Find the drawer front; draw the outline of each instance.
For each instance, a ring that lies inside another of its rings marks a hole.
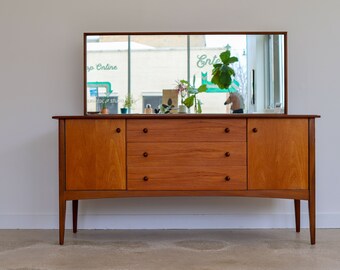
[[[163,167],[170,166],[174,167],[203,166],[246,166],[246,142],[194,142],[190,143],[180,142],[175,142],[165,143],[157,142],[155,143],[128,143],[127,148],[128,167]]]
[[[141,120],[137,119],[127,120],[127,142],[156,142],[160,141],[165,142],[186,142],[211,141],[215,142],[222,141],[246,141],[246,119],[171,119],[161,120],[145,119]]]
[[[169,166],[165,167],[133,167],[128,169],[128,190],[244,190],[247,188],[246,175],[246,167],[242,166],[233,166],[227,167],[217,166],[213,167],[211,166],[201,167],[203,166],[195,167],[172,167]]]

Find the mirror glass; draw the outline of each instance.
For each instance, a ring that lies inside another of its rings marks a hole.
[[[92,113],[99,113],[104,104],[110,114],[121,113],[120,108],[129,106],[124,105],[127,97],[131,97],[132,103],[130,113],[145,113],[145,109],[148,104],[154,109],[167,102],[174,91],[163,91],[176,89],[180,80],[185,80],[195,89],[202,85],[206,85],[206,91],[198,94],[203,113],[230,113],[234,111],[230,93],[238,94],[238,101],[244,113],[287,113],[286,88],[286,32],[278,33],[273,33],[127,33],[84,33],[85,63],[85,114]],[[235,73],[229,88],[220,89],[217,85],[211,82],[214,65],[222,63],[220,54],[227,50],[231,51],[231,56],[237,57],[238,61],[230,64]],[[181,96],[176,97],[172,96],[173,108],[172,113],[176,113],[178,105],[181,104]],[[188,112],[194,113],[192,106]]]

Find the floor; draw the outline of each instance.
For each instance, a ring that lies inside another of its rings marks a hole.
[[[296,270],[303,269],[340,269],[340,229],[317,230],[317,243],[314,247],[309,244],[309,230],[302,230],[300,234],[296,234],[293,230],[277,229],[273,230],[80,230],[76,235],[67,230],[64,247],[57,244],[58,230],[0,230],[0,269],[21,270],[72,269],[124,269],[152,270],[169,269],[184,270],[197,269],[203,270],[214,269],[292,269]]]

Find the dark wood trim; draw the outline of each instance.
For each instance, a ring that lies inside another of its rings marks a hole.
[[[295,216],[295,218],[296,232],[298,232],[299,234],[300,230],[300,200],[294,200]]]
[[[310,233],[311,244],[314,245],[316,241],[316,209],[315,188],[315,119],[309,119],[309,198],[308,203],[309,211]]]
[[[287,32],[284,36],[284,77],[284,114],[288,115],[288,37]]]
[[[66,202],[65,193],[66,187],[65,189],[66,184],[65,177],[66,168],[65,159],[65,120],[61,119],[59,121],[59,134],[58,138],[59,144],[59,241],[60,245],[63,245],[64,241],[65,224],[66,210]]]
[[[192,196],[229,196],[252,197],[257,197],[276,198],[289,199],[308,200],[309,196],[308,190],[255,190],[233,191],[126,191],[124,190],[120,191],[65,191],[65,200],[87,199],[108,198],[116,198],[139,197],[169,197]]]
[[[289,118],[309,118],[307,119],[315,118],[319,118],[319,115],[295,115],[273,114],[122,114],[100,115],[101,114],[96,115],[92,115],[87,115],[63,116],[53,116],[52,119],[235,119],[266,118],[273,118],[277,119],[280,118],[284,119]]]
[[[73,224],[73,233],[77,233],[77,228],[78,212],[78,200],[72,200],[72,208]]]
[[[84,111],[84,115],[88,114],[87,113],[87,46],[86,33],[84,33],[83,36],[83,73],[83,95]]]
[[[147,32],[149,31],[145,32],[85,32],[84,35],[88,36],[109,35],[210,35],[216,34],[235,35],[246,35],[244,34],[251,35],[277,35],[281,34],[286,36],[288,32],[286,31],[210,31],[202,32],[198,31],[198,32],[194,31],[184,32],[179,31],[171,32],[161,32],[157,31],[153,32]]]

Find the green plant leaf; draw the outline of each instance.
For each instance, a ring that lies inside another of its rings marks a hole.
[[[222,64],[220,63],[216,64],[213,64],[214,69],[215,68],[218,68],[222,66]]]
[[[184,100],[183,104],[188,108],[192,107],[194,103],[195,96],[193,95],[191,96],[190,96]]]
[[[197,89],[198,93],[206,92],[207,88],[207,86],[208,85],[204,84],[202,85]]]
[[[230,57],[228,61],[228,64],[232,64],[233,63],[238,62],[238,58],[236,57]]]
[[[228,74],[232,76],[235,76],[235,72],[234,69],[233,69],[230,67],[228,67],[227,70],[228,70]]]
[[[225,50],[227,51],[221,53],[220,55],[221,61],[222,59],[223,64],[228,64],[228,60],[229,62],[231,52],[229,50]]]

